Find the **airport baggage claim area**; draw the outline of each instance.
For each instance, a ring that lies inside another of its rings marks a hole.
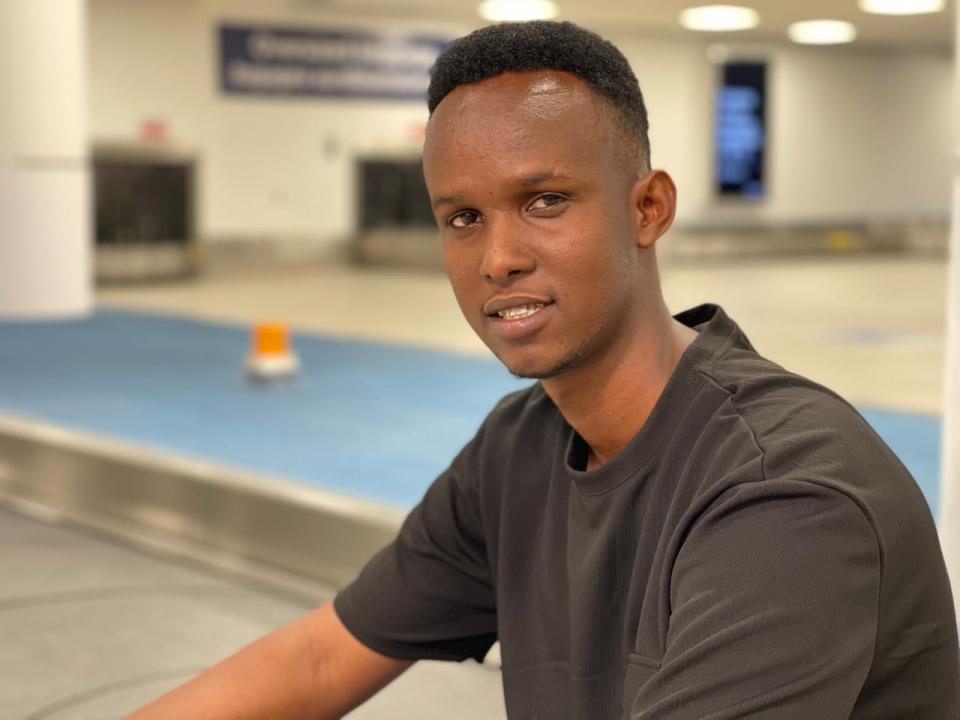
[[[511,377],[468,328],[449,289],[419,165],[427,69],[446,42],[488,22],[473,5],[414,0],[394,4],[237,0],[9,0],[0,7],[0,87],[8,121],[0,130],[0,719],[116,719],[333,596],[398,529],[402,520],[502,396],[531,382]],[[869,13],[854,0],[763,4],[760,23],[720,32],[686,27],[688,3],[556,2],[552,12],[609,36],[626,52],[651,110],[654,164],[673,173],[681,198],[678,220],[658,250],[666,299],[674,312],[708,301],[723,305],[762,354],[833,389],[854,404],[911,470],[938,521],[949,565],[960,548],[960,507],[954,507],[958,372],[944,358],[956,358],[958,264],[950,261],[955,7],[910,16]],[[504,718],[497,649],[482,664],[421,662],[350,718]],[[856,29],[842,44],[807,44],[790,26],[815,17],[837,17]],[[360,84],[348,71],[372,54],[384,61]]]

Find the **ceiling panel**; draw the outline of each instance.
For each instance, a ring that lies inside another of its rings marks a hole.
[[[743,41],[786,42],[786,27],[795,20],[836,19],[851,21],[858,28],[858,38],[853,45],[863,47],[947,50],[953,46],[955,7],[953,0],[948,0],[947,9],[939,13],[911,16],[884,16],[865,13],[859,10],[855,0],[755,0],[741,3],[757,9],[761,16],[761,25],[756,29],[733,33],[696,33],[680,28],[677,18],[681,10],[709,1],[671,0],[556,0],[560,10],[560,19],[568,19],[601,32],[652,34],[676,37],[694,37],[710,41]],[[276,0],[301,9],[312,8],[319,12],[432,21],[453,21],[471,25],[483,24],[476,11],[479,1],[463,0]]]

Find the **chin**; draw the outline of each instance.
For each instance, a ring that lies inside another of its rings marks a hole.
[[[511,359],[501,354],[495,353],[511,374],[518,378],[542,380],[557,377],[579,365],[583,355],[579,352],[573,352],[552,361],[541,358]]]
[[[554,377],[562,372],[562,370],[547,368],[537,368],[515,367],[507,366],[508,371],[515,377],[519,379],[527,379],[542,380]]]
[[[514,377],[525,379],[541,379],[552,376],[552,370],[554,366],[540,358],[533,358],[529,357],[521,358],[512,353],[504,353],[493,351],[497,358]]]

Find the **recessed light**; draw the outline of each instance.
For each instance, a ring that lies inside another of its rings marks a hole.
[[[805,44],[814,44],[818,45],[848,43],[856,38],[856,29],[850,22],[835,20],[813,20],[793,23],[788,27],[788,36],[795,42]]]
[[[945,7],[945,0],[859,0],[858,4],[861,10],[870,13],[893,15],[904,15],[934,13],[942,11]]]
[[[679,22],[686,28],[692,30],[718,32],[750,29],[759,25],[760,19],[759,14],[753,9],[748,7],[729,5],[710,5],[686,9],[680,13]]]
[[[534,20],[551,19],[557,16],[557,5],[550,0],[484,0],[479,7],[479,14],[486,20],[493,22],[518,22]]]

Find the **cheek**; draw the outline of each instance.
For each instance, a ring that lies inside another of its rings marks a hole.
[[[554,255],[555,267],[573,282],[593,288],[600,293],[611,284],[618,285],[631,276],[632,268],[632,245],[622,231],[598,223],[578,228],[569,236],[569,241],[557,247]]]
[[[635,270],[632,246],[624,235],[609,227],[599,227],[595,225],[583,228],[561,247],[557,247],[553,257],[553,265],[562,281],[557,283],[558,300],[567,300],[568,309],[593,324],[599,324],[616,311],[615,306],[632,295],[632,287]]]
[[[444,242],[442,249],[443,262],[455,297],[462,310],[469,320],[469,309],[476,303],[470,299],[475,295],[477,282],[479,275],[475,267],[471,264],[472,260],[468,253],[464,252],[462,248],[454,248]]]

